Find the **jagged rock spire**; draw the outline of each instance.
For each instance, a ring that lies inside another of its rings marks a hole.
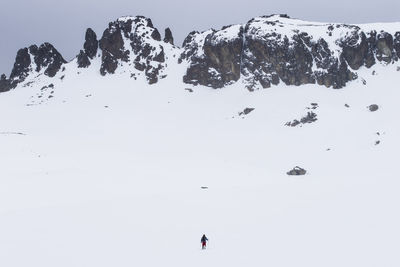
[[[169,43],[173,45],[174,45],[174,39],[171,31],[170,28],[166,28],[165,31],[165,35],[163,36],[165,36],[163,41],[167,43]]]
[[[83,68],[89,67],[91,63],[90,60],[94,58],[97,54],[99,43],[97,39],[96,33],[90,28],[88,28],[86,32],[85,37],[84,50],[81,50],[77,58],[78,67]]]

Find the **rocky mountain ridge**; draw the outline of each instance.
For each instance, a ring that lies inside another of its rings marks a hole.
[[[9,77],[3,74],[0,79],[0,92],[8,91],[25,82],[28,77],[43,75],[52,79],[68,65],[74,64],[79,68],[93,68],[100,65],[99,74],[103,76],[129,72],[131,78],[135,79],[139,76],[144,76],[148,84],[156,83],[170,74],[171,65],[177,64],[185,69],[182,81],[187,84],[208,86],[214,88],[221,88],[241,80],[249,91],[261,88],[265,88],[282,83],[289,85],[317,84],[335,88],[343,88],[348,82],[358,78],[357,71],[361,68],[370,68],[376,64],[393,64],[400,59],[400,23],[393,23],[354,25],[307,22],[290,18],[286,15],[273,15],[254,18],[245,24],[227,26],[219,30],[208,30],[201,33],[194,31],[185,38],[182,47],[175,46],[172,31],[167,27],[163,38],[150,19],[142,16],[130,17],[122,17],[110,23],[99,40],[92,29],[87,29],[83,48],[74,60],[69,62],[49,43],[18,50],[14,66]],[[92,63],[99,60],[99,64]]]

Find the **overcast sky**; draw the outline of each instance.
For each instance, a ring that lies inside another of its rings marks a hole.
[[[18,49],[33,44],[40,44],[47,41],[53,44],[61,53],[66,60],[72,59],[83,46],[85,30],[89,27],[93,28],[99,38],[109,22],[123,15],[143,15],[150,18],[163,35],[165,27],[171,27],[176,42],[180,45],[187,34],[193,30],[203,31],[209,28],[220,28],[221,26],[238,23],[243,23],[256,16],[278,13],[285,13],[292,17],[308,20],[326,22],[364,23],[369,22],[387,22],[400,21],[400,0],[297,0],[245,0],[241,1],[223,0],[121,0],[70,0],[66,1],[52,0],[2,0],[0,7],[0,73],[10,74]]]

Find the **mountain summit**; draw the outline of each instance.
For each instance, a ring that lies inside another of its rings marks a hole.
[[[2,74],[0,81],[0,91],[3,92],[34,81],[34,76],[43,75],[53,79],[62,77],[66,66],[74,65],[81,69],[96,68],[101,76],[128,73],[132,79],[137,79],[140,75],[144,76],[148,84],[153,84],[175,72],[172,68],[183,69],[182,81],[187,84],[208,86],[214,88],[221,88],[241,80],[249,91],[261,88],[267,88],[282,82],[287,85],[317,84],[335,88],[343,88],[348,82],[358,78],[357,71],[361,68],[369,68],[377,63],[388,64],[398,61],[400,54],[400,23],[389,23],[354,25],[308,22],[291,18],[286,15],[272,15],[255,18],[244,24],[226,26],[219,30],[212,29],[202,32],[193,31],[185,38],[182,47],[175,46],[171,30],[167,27],[163,38],[150,19],[142,16],[122,17],[110,23],[98,41],[95,31],[87,29],[83,48],[75,59],[67,63],[60,53],[49,43],[44,43],[38,47],[34,45],[18,51],[15,63],[9,78]]]

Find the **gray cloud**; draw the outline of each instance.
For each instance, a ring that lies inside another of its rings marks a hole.
[[[3,0],[0,9],[0,31],[1,35],[0,50],[0,73],[10,73],[18,49],[33,44],[40,44],[46,41],[51,43],[61,52],[65,59],[70,60],[76,55],[83,46],[85,30],[91,26],[100,37],[109,22],[123,15],[143,15],[152,19],[155,26],[162,32],[167,27],[171,28],[177,43],[181,44],[186,35],[193,30],[201,31],[211,28],[219,28],[225,25],[243,23],[256,16],[277,13],[284,13],[290,16],[305,20],[327,22],[361,23],[374,22],[387,22],[400,21],[398,10],[400,9],[400,0],[382,0],[378,1],[360,0],[333,0],[329,1],[319,0],[303,0],[299,1],[287,0],[272,1],[258,0],[246,0],[235,2],[227,0],[166,0],[141,1],[127,0],[100,1],[96,0],[71,0],[65,1],[43,0]]]

